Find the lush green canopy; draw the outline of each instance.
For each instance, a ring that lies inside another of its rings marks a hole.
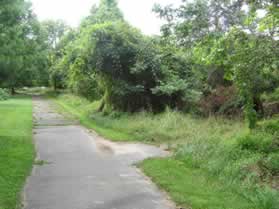
[[[43,82],[42,72],[45,68],[47,60],[44,53],[44,41],[41,32],[41,28],[39,23],[34,16],[30,8],[30,4],[22,0],[12,0],[6,1],[0,1],[0,68],[0,86],[7,87],[13,89],[20,86],[32,85],[36,82]]]
[[[38,22],[30,9],[30,4],[23,0],[0,1],[0,86],[11,88],[35,85],[51,85],[55,88],[68,88],[74,93],[84,96],[92,100],[102,99],[100,110],[107,111],[117,110],[126,111],[137,111],[143,109],[158,111],[162,110],[167,106],[183,110],[190,110],[204,114],[220,113],[241,111],[243,106],[251,128],[255,126],[256,118],[263,114],[262,95],[272,92],[278,87],[279,49],[278,43],[279,21],[278,1],[264,0],[255,1],[227,0],[203,0],[185,1],[178,7],[154,5],[154,10],[166,23],[162,28],[162,36],[148,37],[127,23],[115,0],[101,0],[99,6],[93,6],[90,15],[84,19],[78,28],[72,29],[61,21],[50,21]]]

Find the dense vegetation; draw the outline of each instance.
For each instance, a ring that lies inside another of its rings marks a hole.
[[[85,17],[78,28],[72,28],[60,21],[51,21],[39,22],[30,9],[30,4],[23,0],[5,0],[0,2],[0,88],[9,89],[13,95],[16,89],[25,86],[52,86],[55,91],[66,90],[69,94],[56,98],[57,103],[80,119],[83,124],[114,140],[135,140],[158,144],[167,144],[175,155],[166,159],[149,159],[141,165],[145,172],[170,193],[171,197],[179,204],[185,207],[190,205],[194,208],[241,208],[278,209],[279,119],[279,2],[275,0],[205,0],[183,1],[179,7],[154,5],[154,12],[166,22],[162,27],[160,36],[146,36],[126,22],[122,13],[117,6],[116,0],[101,0],[99,6],[93,6],[89,16]],[[8,98],[7,90],[0,90],[0,100]],[[213,195],[208,195],[212,188]],[[228,198],[233,200],[227,203]],[[224,195],[219,194],[224,191]]]
[[[278,40],[278,3],[274,1],[210,1],[198,0],[191,3],[184,2],[178,9],[170,6],[163,8],[159,5],[155,5],[154,10],[158,15],[167,22],[162,28],[162,37],[147,37],[131,26],[125,21],[114,0],[102,0],[98,7],[94,6],[90,15],[83,20],[79,28],[75,30],[61,30],[61,26],[56,28],[57,34],[52,39],[60,41],[51,44],[53,48],[50,54],[52,63],[51,67],[52,81],[55,87],[62,87],[70,89],[73,93],[83,96],[91,100],[102,100],[99,110],[104,112],[121,111],[136,112],[144,109],[155,112],[161,111],[168,107],[185,111],[193,111],[202,115],[216,114],[227,114],[234,115],[244,113],[251,129],[255,128],[257,119],[265,114],[262,95],[274,92],[278,85],[278,58],[279,53]],[[279,104],[274,104],[277,108]]]
[[[31,170],[34,157],[34,149],[32,141],[32,103],[30,98],[17,97],[9,100],[0,102],[0,114],[1,118],[0,123],[0,209],[13,209],[21,206],[19,201],[21,192],[26,178],[29,174]]]
[[[9,94],[7,90],[3,89],[0,89],[0,101],[3,100],[7,100],[9,98]]]
[[[278,65],[279,48],[278,43],[278,18],[279,14],[277,1],[265,0],[255,1],[223,0],[213,1],[197,0],[190,2],[184,1],[180,7],[175,8],[171,6],[163,7],[159,5],[154,5],[154,12],[167,23],[162,26],[162,35],[150,37],[144,35],[125,21],[122,12],[118,9],[116,0],[101,0],[99,6],[93,6],[90,15],[83,19],[79,27],[74,29],[59,21],[52,21],[38,22],[35,15],[31,11],[29,3],[23,0],[1,1],[0,23],[1,31],[0,41],[1,45],[0,62],[1,69],[0,86],[4,88],[10,88],[12,94],[18,86],[51,85],[56,89],[66,88],[77,94],[92,100],[102,100],[99,110],[104,112],[119,111],[135,112],[145,110],[156,112],[162,112],[166,107],[206,115],[214,114],[239,115],[243,112],[251,128],[255,128],[257,119],[264,116],[264,107],[262,95],[274,93],[279,84]],[[272,113],[278,111],[278,104],[274,104]]]
[[[22,0],[5,0],[0,2],[0,70],[0,86],[11,90],[11,93],[15,94],[15,88],[26,86],[31,86],[36,84],[41,85],[46,84],[48,80],[46,68],[48,61],[46,54],[45,35],[44,31],[41,25],[35,17],[30,8],[30,4]]]

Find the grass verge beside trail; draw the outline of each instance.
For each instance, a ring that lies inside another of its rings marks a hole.
[[[22,97],[14,98],[5,101],[0,101],[0,209],[14,209],[19,207],[20,197],[23,186],[27,177],[31,171],[34,157],[34,149],[32,139],[32,103],[30,98]]]
[[[146,160],[141,164],[141,168],[142,168],[146,175],[150,176],[155,183],[161,188],[168,192],[173,200],[179,205],[186,209],[190,208],[199,209],[252,209],[253,207],[251,203],[247,199],[231,189],[225,187],[219,182],[213,179],[208,179],[200,169],[196,169],[190,168],[180,161],[170,158],[166,159],[152,159]],[[191,205],[191,207],[187,206]]]
[[[61,107],[62,111],[70,113],[84,125],[89,128],[93,129],[98,133],[106,138],[116,141],[139,141],[147,143],[160,144],[164,143],[172,145],[173,144],[185,143],[185,141],[202,139],[206,140],[209,135],[218,137],[231,138],[247,131],[243,126],[242,122],[238,121],[233,121],[219,118],[219,119],[214,118],[202,119],[192,117],[192,116],[169,110],[163,113],[154,115],[153,113],[143,112],[133,114],[114,112],[110,114],[106,114],[98,112],[97,111],[99,103],[97,102],[91,103],[85,99],[67,94],[54,98],[54,101]]]
[[[277,118],[263,122],[256,131],[249,132],[242,121],[232,120],[221,118],[199,118],[174,111],[167,110],[163,113],[155,115],[147,112],[132,114],[114,112],[107,114],[97,112],[98,103],[92,103],[79,97],[70,95],[63,95],[54,99],[62,108],[80,120],[83,125],[93,129],[104,137],[117,141],[137,141],[155,144],[165,144],[173,151],[174,156],[163,159],[147,159],[139,165],[147,175],[163,189],[168,192],[172,199],[180,206],[186,209],[189,205],[193,209],[279,209],[279,184],[277,176],[279,175],[279,143],[278,138],[279,122]]]
[[[75,119],[79,120],[81,124],[90,129],[94,129],[97,133],[106,138],[116,141],[130,141],[134,138],[130,134],[124,131],[120,131],[115,128],[108,125],[110,119],[106,119],[101,115],[103,114],[96,114],[96,117],[100,118],[98,120],[90,114],[91,110],[92,112],[96,111],[98,106],[98,102],[92,104],[90,103],[86,100],[79,97],[74,96],[70,95],[63,95],[65,96],[61,96],[54,99],[55,103],[59,105],[59,106],[58,110],[62,112],[63,113],[67,113],[71,114],[70,117],[74,117]]]

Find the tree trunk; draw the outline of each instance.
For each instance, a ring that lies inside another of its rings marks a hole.
[[[105,102],[104,97],[101,101],[101,103],[98,109],[98,112],[102,112],[103,111],[105,106]]]
[[[11,95],[15,95],[16,93],[15,88],[13,87],[11,87]]]
[[[56,93],[57,89],[57,82],[55,77],[54,82],[54,90]]]
[[[259,97],[255,97],[253,98],[254,102],[254,108],[258,114],[258,116],[263,117],[264,115],[264,109],[263,104],[260,98]]]

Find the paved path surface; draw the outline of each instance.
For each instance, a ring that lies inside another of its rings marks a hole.
[[[25,209],[173,209],[172,205],[160,191],[132,165],[136,162],[152,156],[162,156],[166,154],[159,149],[151,146],[135,144],[119,144],[110,142],[102,139],[84,128],[65,118],[54,111],[49,101],[38,98],[34,98],[34,117],[37,124],[34,130],[34,139],[37,150],[37,158],[45,162],[43,165],[34,167],[32,175],[29,178],[24,191],[24,200],[23,204]]]

